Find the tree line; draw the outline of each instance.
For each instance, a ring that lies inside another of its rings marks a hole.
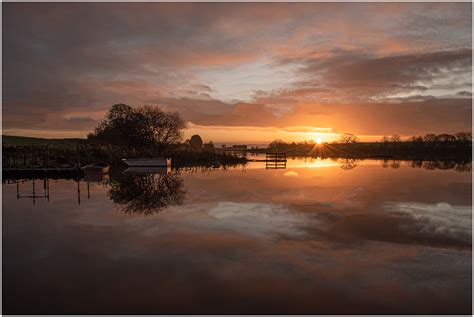
[[[345,133],[341,134],[338,140],[330,143],[317,144],[313,140],[295,143],[295,142],[288,143],[278,139],[270,143],[267,148],[253,151],[258,152],[273,151],[286,153],[288,155],[301,156],[326,157],[364,158],[391,157],[401,159],[419,159],[428,160],[432,159],[443,160],[459,160],[463,161],[471,159],[472,140],[472,136],[471,132],[459,132],[453,135],[449,134],[438,134],[430,133],[423,136],[414,136],[404,140],[398,135],[384,135],[379,142],[360,142],[356,135],[349,133]]]
[[[384,135],[379,142],[363,142],[366,143],[374,143],[391,144],[403,142],[429,143],[433,144],[438,143],[455,143],[467,145],[472,143],[472,132],[458,132],[453,135],[449,134],[437,134],[429,133],[423,136],[414,136],[410,137],[405,140],[402,140],[401,136],[396,134],[392,135]],[[295,143],[297,142],[285,142],[281,139],[277,139],[268,144],[268,148],[282,148],[290,146],[305,145],[314,145],[317,143],[313,140],[311,140]],[[342,133],[337,141],[331,142],[333,144],[346,144],[344,145],[360,143],[359,137],[351,133]]]
[[[472,142],[472,132],[458,132],[453,135],[449,134],[439,134],[429,133],[422,136],[413,136],[406,139],[405,142],[422,142],[433,143],[437,142],[448,143],[454,143],[454,142],[467,144]],[[342,133],[337,143],[350,144],[359,142],[359,138],[351,133]],[[393,143],[404,142],[400,136],[401,135],[394,134],[392,135],[384,135],[380,141],[385,144],[389,143]]]

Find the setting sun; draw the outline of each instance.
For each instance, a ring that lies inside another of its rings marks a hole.
[[[316,138],[315,142],[317,143],[315,144],[322,144],[322,142],[323,142],[321,138]]]

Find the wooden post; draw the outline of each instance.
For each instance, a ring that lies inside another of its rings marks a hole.
[[[79,144],[76,148],[76,152],[77,158],[75,159],[77,159],[76,163],[76,167],[78,168],[80,167],[79,152]]]
[[[49,202],[50,195],[49,186],[49,178],[45,179],[47,180],[46,184],[47,188],[47,201]]]
[[[50,166],[49,165],[49,149],[47,145],[46,147],[46,167]]]
[[[36,147],[35,149],[32,145],[31,151],[32,149],[33,163],[33,168],[36,168],[37,164],[37,152]]]
[[[35,205],[35,197],[36,199],[35,190],[35,180],[34,177],[32,181],[33,195],[33,205]]]
[[[80,206],[80,184],[79,182],[81,181],[77,180],[77,187],[78,199],[78,203]]]

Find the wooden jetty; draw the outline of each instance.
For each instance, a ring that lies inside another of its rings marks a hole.
[[[49,165],[49,150],[47,146],[26,146],[18,145],[10,148],[3,146],[2,156],[3,162],[2,161],[3,166],[19,168],[25,168],[33,166],[40,166],[44,167]]]
[[[42,178],[47,177],[52,178],[60,176],[68,178],[73,178],[81,176],[82,172],[78,167],[78,162],[76,163],[69,161],[65,165],[65,162],[53,162],[50,157],[48,146],[32,146],[19,146],[7,147],[3,146],[2,161],[2,174],[3,178]]]
[[[269,169],[285,169],[286,167],[287,160],[286,153],[267,152],[266,154],[266,158],[264,159],[248,159],[249,162],[265,162],[266,164],[266,168]]]
[[[286,157],[286,153],[271,153],[267,152],[266,155],[266,161],[265,159],[266,165],[266,169],[286,169],[287,158]]]

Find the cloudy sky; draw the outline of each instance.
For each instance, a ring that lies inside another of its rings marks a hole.
[[[472,72],[471,29],[471,3],[465,3],[245,3],[7,3],[3,3],[3,134],[51,137],[84,137],[103,116],[110,105],[124,103],[136,106],[147,104],[158,105],[167,110],[180,112],[188,123],[187,137],[196,133],[213,142],[267,142],[277,138],[297,141],[319,137],[329,141],[342,132],[352,132],[367,140],[374,140],[385,134],[416,135],[428,133],[452,133],[471,129]]]

